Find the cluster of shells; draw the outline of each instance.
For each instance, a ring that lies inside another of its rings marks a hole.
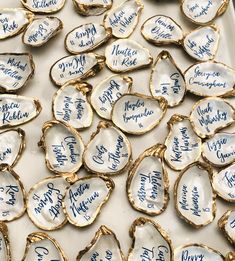
[[[44,123],[42,127],[42,135],[38,145],[45,153],[45,165],[55,175],[38,182],[26,193],[23,183],[13,169],[25,148],[25,133],[21,128],[15,129],[11,127],[27,123],[37,117],[41,111],[41,102],[34,98],[17,95],[18,91],[29,83],[34,74],[35,65],[31,53],[0,53],[0,128],[5,130],[0,133],[0,244],[0,261],[11,261],[10,242],[6,223],[21,217],[26,211],[31,221],[40,229],[49,231],[61,228],[68,222],[77,227],[85,227],[91,225],[96,219],[109,200],[115,187],[115,176],[127,171],[126,194],[133,209],[149,216],[157,216],[165,211],[170,199],[169,194],[170,188],[167,167],[175,171],[181,171],[174,185],[174,199],[176,211],[179,217],[196,229],[212,223],[216,215],[216,199],[217,195],[227,202],[235,202],[235,133],[221,132],[224,128],[235,123],[235,110],[229,101],[224,98],[234,96],[235,71],[227,65],[214,60],[219,45],[220,29],[211,22],[224,13],[229,3],[229,0],[206,1],[182,0],[180,6],[183,14],[192,22],[201,26],[191,32],[183,32],[181,26],[170,17],[159,14],[147,19],[141,27],[142,36],[149,42],[158,46],[169,44],[181,46],[186,53],[197,62],[191,66],[183,73],[170,53],[165,50],[161,51],[154,62],[150,51],[128,37],[134,32],[144,7],[140,0],[127,0],[112,8],[113,0],[73,0],[74,6],[78,13],[85,16],[100,15],[106,12],[102,24],[94,23],[82,24],[67,33],[64,41],[66,50],[71,54],[54,62],[49,73],[51,80],[58,88],[52,100],[52,120]],[[132,261],[141,260],[192,261],[197,260],[210,261],[235,260],[234,253],[228,253],[226,257],[210,247],[196,243],[174,249],[170,237],[160,225],[151,219],[140,217],[133,222],[129,232],[133,242],[128,254],[127,260]],[[52,14],[63,8],[66,0],[20,0],[25,8],[8,9],[0,9],[0,39],[5,39],[23,32],[22,43],[31,47],[39,47],[45,44],[63,29],[63,22],[55,16],[35,17],[35,14]],[[202,97],[193,107],[190,115],[173,114],[168,122],[169,132],[164,142],[156,144],[142,152],[136,160],[132,161],[132,147],[127,135],[143,135],[158,126],[168,110],[182,103],[187,93]],[[104,225],[99,228],[89,245],[78,253],[77,260],[125,260],[119,241],[113,231]],[[54,260],[67,261],[66,255],[55,239],[43,232],[36,232],[28,235],[23,260]],[[125,73],[151,65],[149,89],[151,96],[132,91],[133,79]],[[235,210],[230,209],[219,219],[218,226],[229,241],[235,246]],[[101,119],[88,144],[84,143],[79,131],[91,127],[94,110]],[[94,86],[84,81],[99,73],[106,65],[114,74]],[[92,51],[110,41],[103,56]],[[80,178],[78,174],[82,166],[88,172],[87,176]]]

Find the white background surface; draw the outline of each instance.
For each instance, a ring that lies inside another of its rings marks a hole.
[[[103,16],[84,18],[76,13],[71,0],[68,0],[64,8],[57,15],[64,23],[64,29],[59,35],[44,46],[37,49],[32,49],[24,46],[21,40],[21,35],[0,42],[0,52],[32,52],[36,66],[35,76],[19,94],[27,96],[33,96],[40,99],[43,109],[38,118],[21,127],[26,131],[26,149],[15,168],[24,184],[27,191],[37,182],[53,174],[48,171],[44,162],[44,154],[37,145],[41,134],[41,128],[44,122],[52,118],[51,107],[52,96],[58,90],[51,82],[49,78],[49,70],[52,64],[60,58],[68,54],[64,47],[64,36],[75,27],[88,22],[102,22]],[[55,237],[64,250],[70,261],[75,260],[78,253],[90,242],[100,225],[104,224],[115,232],[120,241],[124,254],[127,255],[131,242],[128,231],[131,224],[135,218],[144,215],[132,209],[125,194],[126,173],[113,178],[116,185],[114,192],[109,201],[94,224],[84,229],[77,228],[69,224],[57,231],[48,234]],[[182,244],[195,243],[203,243],[226,254],[232,247],[217,228],[217,221],[225,211],[234,206],[217,198],[217,215],[213,223],[204,228],[197,230],[188,225],[177,216],[173,204],[173,185],[178,174],[169,170],[170,185],[170,202],[165,212],[153,219],[161,225],[169,234],[173,242],[173,246],[177,247]],[[180,68],[185,71],[194,61],[187,56],[181,47],[169,46],[156,47],[146,42],[140,33],[140,27],[146,19],[154,15],[161,14],[169,15],[179,23],[186,32],[197,27],[185,19],[180,12],[178,1],[142,0],[145,6],[138,26],[130,38],[136,40],[145,47],[149,48],[155,60],[159,52],[164,49],[169,50]],[[163,143],[168,132],[166,124],[172,114],[177,113],[189,115],[192,105],[197,97],[187,94],[184,103],[177,107],[169,110],[160,125],[148,134],[139,137],[129,136],[133,149],[133,160],[146,149],[157,143]],[[230,9],[215,22],[221,30],[221,39],[216,60],[235,67],[235,32],[234,28],[235,24],[232,2]],[[8,224],[12,251],[13,261],[21,260],[24,251],[27,234],[37,230],[26,214],[19,219]],[[149,87],[150,68],[126,74],[134,78],[133,91],[149,94]],[[92,125],[89,129],[80,132],[86,144],[91,134],[96,128],[99,119],[96,114]],[[106,68],[95,77],[87,80],[94,85],[113,73]],[[21,7],[20,0],[0,0],[0,7]],[[104,47],[94,51],[100,54],[104,54]],[[122,1],[114,0],[114,6]],[[85,170],[81,169],[79,175],[83,175]],[[235,105],[234,97],[231,102]],[[233,126],[230,130],[235,131]]]

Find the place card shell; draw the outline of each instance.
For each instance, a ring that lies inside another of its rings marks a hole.
[[[100,70],[102,70],[105,64],[105,58],[104,56],[92,53],[85,53],[87,54],[72,55],[64,57],[60,59],[52,65],[51,69],[50,70],[50,77],[52,81],[55,85],[61,86],[70,81],[80,81],[93,76],[97,74]]]
[[[226,212],[225,212],[223,216],[218,220],[218,226],[221,230],[225,236],[230,242],[231,244],[235,245],[235,210],[230,210]]]
[[[32,55],[28,53],[0,53],[0,92],[3,93],[12,93],[16,92],[27,84],[29,80],[33,77],[34,73],[35,67]]]
[[[73,54],[77,54],[81,53],[88,52],[97,48],[105,43],[111,38],[112,34],[112,29],[110,28],[106,28],[102,25],[97,23],[86,23],[88,24],[83,24],[75,28],[66,35],[65,40],[65,47],[69,52]]]
[[[132,158],[132,154],[131,145],[127,138],[120,130],[113,126],[110,122],[100,121],[97,128],[97,131],[92,134],[89,142],[86,146],[85,150],[83,154],[83,163],[85,168],[89,171],[96,174],[111,175],[116,175],[121,173],[125,171],[128,167],[131,162]]]
[[[0,21],[1,19],[0,28],[0,40],[4,39],[20,34],[25,28],[33,19],[34,18],[34,14],[22,8],[1,8],[0,11]]]
[[[229,4],[229,0],[221,0],[209,1],[197,2],[194,0],[182,0],[181,3],[181,9],[183,13],[191,22],[202,25],[209,24],[216,18],[221,15],[225,12]]]
[[[202,149],[202,144],[201,139],[197,136],[193,130],[188,117],[183,115],[174,114],[168,122],[169,133],[165,141],[166,149],[164,156],[166,162],[168,166],[174,170],[182,170],[192,163],[196,161],[200,158]]]
[[[28,261],[37,260],[39,256],[43,258],[46,261],[56,260],[61,261],[68,261],[67,257],[66,257],[64,252],[60,246],[55,239],[51,237],[47,234],[42,232],[35,232],[30,234],[29,234],[27,238],[25,252],[22,261]]]
[[[132,165],[129,171],[127,182],[127,193],[129,201],[132,207],[136,210],[152,216],[158,215],[162,213],[166,208],[168,204],[169,200],[169,184],[168,175],[166,169],[164,165],[163,156],[166,148],[163,144],[157,144],[152,147],[144,151]]]
[[[184,35],[183,31],[180,25],[177,23],[171,18],[167,16],[163,15],[155,15],[145,21],[141,28],[141,32],[144,38],[151,43],[155,45],[174,44],[181,45]]]
[[[12,167],[16,165],[22,154],[25,148],[25,131],[19,128],[17,129],[13,129],[4,131],[0,133],[0,164],[7,164]]]
[[[158,56],[152,68],[150,78],[150,89],[151,95],[155,98],[160,97],[164,97],[167,101],[169,107],[173,107],[179,105],[183,101],[186,91],[184,76],[181,71],[176,64],[173,58],[169,52],[164,50]]]
[[[53,117],[57,120],[65,123],[76,129],[83,129],[88,127],[92,124],[93,116],[93,111],[89,102],[87,98],[87,94],[92,90],[92,86],[90,84],[83,82],[71,82],[62,86],[54,95],[52,105],[52,109]]]
[[[132,240],[132,247],[130,248],[127,260],[130,261],[155,260],[173,261],[173,249],[171,241],[169,237],[165,231],[156,223],[153,220],[141,217],[136,219],[131,226],[129,233]],[[153,253],[149,253],[154,249]]]
[[[130,94],[125,94],[121,97],[114,103],[111,115],[112,115],[112,119],[113,123],[123,131],[127,133],[137,135],[141,135],[146,133],[150,131],[159,124],[165,114],[167,110],[167,101],[162,97],[155,98],[137,93],[132,93]],[[144,116],[144,118],[141,122],[141,120]],[[122,115],[122,117],[119,116]]]
[[[0,97],[0,128],[8,128],[14,126],[16,126],[27,123],[37,117],[41,111],[42,108],[40,102],[37,100],[29,97],[21,96],[10,94],[1,94]]]
[[[207,25],[209,26],[200,27],[189,33],[184,37],[182,45],[186,52],[193,58],[199,61],[204,61],[213,60],[215,57],[219,44],[219,37],[220,39],[219,29],[214,25]]]
[[[235,82],[235,71],[231,68],[225,64],[213,61],[208,61],[206,62],[196,63],[188,68],[185,73],[185,78],[187,91],[199,96],[208,97],[225,97],[234,96],[235,92],[234,90]]]
[[[11,221],[20,218],[24,213],[26,209],[26,205],[25,200],[26,195],[23,184],[22,183],[19,177],[8,164],[1,164],[0,167],[0,177],[1,191],[0,195],[1,199],[0,210],[0,221]]]
[[[152,64],[153,59],[148,49],[147,49],[143,47],[138,43],[132,40],[126,39],[120,39],[115,41],[106,48],[105,53],[106,60],[106,64],[110,70],[117,73],[130,71],[138,69],[143,68]]]
[[[67,222],[67,218],[63,212],[62,201],[64,197],[66,190],[70,185],[70,184],[65,177],[57,176],[53,176],[55,177],[50,177],[43,180],[39,182],[32,187],[28,193],[27,198],[27,212],[29,217],[34,224],[39,228],[45,230],[53,230],[58,229],[64,226]]]
[[[205,98],[200,100],[196,103],[195,103],[193,107],[189,118],[193,128],[196,134],[202,138],[206,138],[212,137],[215,133],[224,128],[234,123],[235,119],[235,111],[232,105],[227,101],[221,98],[215,97]]]
[[[144,7],[140,0],[127,0],[123,2],[118,6],[107,13],[104,17],[104,26],[107,28],[112,28],[112,35],[117,38],[127,38],[132,34],[136,27],[138,23],[141,12]]]
[[[212,170],[210,166],[204,163],[200,162],[195,162],[184,169],[176,181],[174,188],[174,195],[175,207],[178,215],[183,219],[189,224],[196,228],[200,228],[207,225],[213,221],[215,217],[216,213],[216,201],[215,203],[216,195],[212,186]]]
[[[83,250],[81,250],[78,254],[76,261],[84,261],[91,260],[93,256],[99,256],[100,260],[105,260],[103,259],[107,257],[111,260],[112,259],[116,261],[125,261],[125,258],[121,249],[120,243],[119,242],[116,236],[113,231],[112,231],[108,228],[106,226],[102,225],[96,233],[90,244]]]
[[[51,17],[40,18],[34,19],[27,27],[23,34],[22,39],[23,43],[29,46],[34,47],[39,47],[43,45],[48,42],[51,38],[57,35],[63,28],[63,24],[61,20],[59,18],[50,16]]]
[[[201,259],[202,260],[224,261],[224,256],[219,252],[209,247],[202,244],[189,244],[176,248],[174,251],[174,261],[179,261],[183,260],[187,257],[190,258],[194,258],[196,255],[196,257]]]
[[[96,86],[95,87],[92,91],[90,99],[92,105],[98,115],[103,118],[109,120],[111,119],[111,113],[114,102],[122,96],[123,94],[131,92],[133,80],[131,77],[120,75],[112,75],[101,82]]]
[[[8,229],[7,225],[3,222],[0,222],[0,240],[1,244],[0,253],[0,260],[3,261],[11,261],[11,255],[10,244],[8,236]]]
[[[74,5],[77,12],[82,15],[87,16],[97,16],[102,14],[111,8],[113,4],[113,0],[73,0]]]
[[[68,125],[64,123],[57,121],[49,121],[44,124],[42,130],[42,136],[38,144],[38,146],[42,148],[45,152],[45,159],[46,165],[48,169],[57,174],[63,175],[70,173],[74,173],[78,171],[82,165],[82,157],[84,150],[84,144],[80,135],[75,129]]]
[[[37,0],[39,1],[31,0],[21,0],[22,5],[26,8],[35,13],[44,14],[53,13],[57,12],[63,8],[65,3],[65,0],[59,0],[55,1],[47,0]]]
[[[66,191],[65,196],[63,200],[63,206],[64,212],[69,222],[74,225],[78,227],[85,227],[91,225],[96,219],[100,213],[102,208],[108,201],[115,186],[113,181],[109,178],[104,176],[91,176],[89,177],[81,178],[69,186]]]

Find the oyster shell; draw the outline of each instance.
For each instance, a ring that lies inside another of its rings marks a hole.
[[[44,45],[47,42],[53,37],[61,31],[63,27],[63,23],[62,22],[59,18],[55,17],[46,17],[44,18],[38,18],[33,21],[29,25],[26,29],[22,37],[22,39],[23,43],[29,46],[36,47]]]
[[[230,96],[234,96],[235,76],[235,71],[231,68],[224,64],[217,62],[211,61],[206,62],[197,63],[188,68],[185,73],[185,78],[187,90],[192,93],[199,96],[205,96],[203,97],[212,96],[210,97],[217,96],[223,97]]]
[[[125,170],[131,162],[131,145],[129,141],[125,135],[118,129],[114,127],[111,123],[107,122],[101,121],[98,126],[96,132],[92,134],[90,142],[86,146],[83,156],[83,161],[84,165],[90,172],[102,174],[106,175],[110,175],[119,174]]]
[[[22,8],[1,8],[0,11],[0,39],[3,39],[8,38],[21,33],[25,28],[33,19],[34,18],[34,14]]]
[[[102,14],[112,7],[113,1],[114,0],[73,0],[74,5],[78,13],[85,16],[93,16],[93,15],[97,16]]]
[[[131,249],[129,251],[128,257],[127,261],[133,261],[154,260],[158,260],[173,261],[173,250],[171,241],[169,237],[165,231],[156,223],[152,220],[141,217],[135,220],[132,225],[130,229],[130,235],[133,241]]]
[[[174,60],[168,51],[162,51],[158,56],[152,68],[150,78],[150,89],[151,95],[155,98],[160,97],[164,97],[167,101],[169,107],[173,107],[179,105],[183,101],[186,90],[184,76],[181,71],[176,64]]]
[[[160,214],[165,210],[168,204],[169,200],[169,184],[168,175],[165,168],[163,158],[164,152],[166,148],[164,145],[158,144],[144,151],[133,164],[129,172],[127,183],[127,193],[129,201],[133,208],[139,211],[152,216]]]
[[[58,176],[50,177],[43,180],[38,183],[31,188],[27,196],[27,212],[29,217],[34,224],[38,227],[44,230],[54,230],[59,228],[63,226],[67,221],[67,219],[63,211],[62,204],[62,200],[65,194],[66,189],[71,185],[68,182],[64,177]]]
[[[188,19],[197,24],[201,24],[202,25],[207,24],[211,22],[217,17],[223,14],[226,10],[228,6],[229,2],[229,0],[212,0],[214,1],[208,0],[203,1],[187,0],[182,0],[181,3],[181,9],[183,13]]]
[[[151,130],[159,124],[166,112],[167,108],[167,102],[163,97],[154,98],[140,94],[136,93],[130,94],[125,94],[115,102],[112,111],[112,120],[115,125],[125,132],[131,134],[140,135],[145,133]]]
[[[92,177],[87,177],[79,179],[68,188],[66,192],[65,196],[63,200],[63,205],[64,211],[67,217],[69,222],[74,225],[80,227],[84,227],[89,225],[93,223],[99,214],[104,204],[106,204],[115,186],[113,181],[109,178],[102,176],[90,176]]]
[[[107,28],[112,28],[112,33],[114,37],[121,38],[127,38],[132,34],[138,23],[141,12],[144,7],[140,0],[127,0],[123,2],[118,6],[107,13],[104,18],[104,26]]]
[[[25,134],[24,130],[20,129],[13,129],[11,130],[7,130],[0,133],[0,164],[7,164],[11,166],[15,166],[22,154],[25,148]]]
[[[111,77],[107,78],[98,84],[92,91],[90,100],[93,107],[99,116],[105,119],[110,120],[111,118],[111,113],[114,102],[122,96],[123,94],[128,93],[131,91],[133,81],[131,77],[120,75],[112,75]]]
[[[25,203],[25,191],[22,182],[21,182],[19,177],[12,169],[9,165],[5,164],[1,164],[0,167],[0,185],[1,183],[0,192],[0,196],[1,200],[0,205],[0,221],[11,221],[16,219],[20,217],[24,214],[26,208]]]
[[[111,28],[105,28],[104,26],[97,23],[86,23],[88,24],[83,24],[75,28],[66,35],[65,42],[65,46],[67,50],[71,53],[76,54],[90,51],[95,49],[101,45],[105,43],[110,39],[112,35],[112,31]]]
[[[82,164],[82,157],[84,150],[84,145],[82,140],[79,134],[75,129],[68,125],[64,123],[57,121],[49,121],[44,124],[42,130],[42,135],[41,139],[38,144],[38,145],[44,149],[46,154],[45,158],[46,164],[49,170],[53,171],[54,173],[61,174],[73,173],[77,172],[80,168]]]
[[[21,0],[22,5],[26,8],[35,13],[42,13],[40,14],[47,13],[53,13],[57,12],[62,9],[65,3],[65,0]]]
[[[169,133],[165,141],[165,144],[167,148],[164,154],[164,157],[169,167],[175,170],[182,170],[190,164],[196,161],[200,158],[202,148],[202,144],[201,140],[194,132],[191,125],[188,117],[183,115],[174,114],[168,122]]]
[[[53,117],[57,120],[66,123],[76,129],[81,129],[89,127],[91,125],[93,118],[93,112],[90,104],[87,99],[87,93],[91,91],[92,86],[86,83],[68,83],[59,89],[54,96],[52,106]]]
[[[30,121],[38,116],[41,111],[41,105],[39,101],[35,99],[27,97],[15,95],[7,94],[1,94],[0,97],[0,128],[6,128],[19,125],[24,124]]]
[[[34,68],[35,68],[32,55],[28,53],[1,53],[0,56],[0,91],[1,93],[10,92],[15,92],[27,84],[28,80],[34,75]]]
[[[210,98],[205,98],[198,101],[193,107],[192,111],[190,115],[190,121],[195,132],[202,138],[210,137],[214,135],[217,131],[226,127],[230,125],[234,122],[235,118],[235,112],[233,107],[230,103],[225,100],[221,98],[213,97],[208,97]]]
[[[208,165],[199,162],[195,162],[184,169],[175,183],[174,192],[175,207],[179,216],[183,219],[188,223],[196,228],[199,228],[207,225],[213,221],[215,217],[216,211],[216,204],[215,200],[216,196],[212,187],[211,180],[212,173],[212,169]]]
[[[216,133],[213,137],[207,140],[203,143],[202,150],[202,154],[203,158],[211,164],[217,167],[222,167],[230,164],[234,162],[235,160],[235,148],[234,144],[235,140],[235,133]]]
[[[113,231],[112,231],[108,228],[106,226],[102,225],[96,233],[90,244],[83,250],[80,251],[77,257],[76,261],[83,261],[92,260],[98,258],[97,260],[106,260],[125,261],[125,259],[121,249],[120,244],[116,236]]]
[[[180,25],[177,23],[171,18],[167,16],[163,15],[155,15],[145,21],[141,28],[141,32],[144,38],[148,41],[156,45],[169,44],[173,43],[176,44],[181,44],[182,41],[184,36],[183,31]]]
[[[214,25],[209,25],[207,26],[201,27],[191,32],[185,36],[182,44],[185,50],[189,55],[195,59],[200,61],[204,61],[213,60],[215,57],[218,48],[220,35],[219,33],[219,29]]]
[[[105,51],[106,63],[109,69],[115,72],[125,72],[134,70],[145,67],[151,64],[153,60],[153,59],[148,49],[147,49],[143,47],[138,43],[132,40],[126,39],[120,39],[115,41],[107,47]]]
[[[51,237],[45,233],[41,232],[36,232],[28,235],[26,245],[24,256],[22,260],[23,261],[41,260],[50,261],[54,260],[55,261],[68,261],[68,260],[63,251],[59,245],[54,238]]]
[[[227,239],[231,242],[231,244],[235,245],[235,210],[228,210],[218,221],[218,225],[221,230],[224,234]]]
[[[53,83],[59,86],[61,86],[70,81],[79,81],[87,78],[93,76],[101,70],[103,69],[105,63],[105,58],[104,56],[92,53],[85,53],[87,54],[73,55],[67,56],[62,58],[53,64],[50,70],[50,76]]]
[[[207,246],[200,244],[187,244],[189,245],[182,246],[175,249],[174,254],[174,261],[189,260],[195,260],[216,261],[224,261],[224,257],[222,254],[215,250]]]
[[[11,257],[10,244],[8,237],[8,229],[7,225],[3,222],[0,222],[0,260],[3,261],[11,261]]]

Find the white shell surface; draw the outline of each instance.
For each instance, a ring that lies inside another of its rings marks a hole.
[[[228,217],[227,222],[224,228],[225,230],[225,231],[231,240],[235,245],[235,211],[231,211],[230,215]]]
[[[143,6],[140,0],[129,0],[125,1],[120,5],[108,12],[106,16],[104,18],[104,26],[107,28],[112,28],[112,35],[118,38],[128,38],[132,33],[137,25],[141,11],[143,8]]]
[[[64,57],[57,61],[51,68],[50,72],[50,76],[53,82],[57,85],[61,86],[70,81],[74,80],[78,81],[82,79],[84,79],[91,75],[91,76],[95,74],[96,70],[94,68],[100,64],[97,63],[101,62],[100,63],[104,62],[104,57],[102,56],[97,56],[96,54],[92,53],[88,53],[86,54],[76,55],[72,55]],[[100,61],[97,60],[102,60]]]
[[[232,164],[232,165],[224,169],[217,173],[214,173],[213,178],[213,187],[218,195],[224,199],[228,201],[235,202],[235,164]]]
[[[34,64],[32,60],[32,56],[30,54],[26,53],[11,53],[13,54],[8,53],[2,54],[0,54],[0,88],[6,92],[15,92],[25,85],[28,80],[33,76],[34,70]]]
[[[200,227],[211,223],[214,218],[214,207],[215,209],[214,195],[208,171],[197,164],[193,164],[183,171],[183,173],[178,179],[175,186],[175,200],[176,208],[180,215],[188,222],[192,225]]]
[[[7,164],[11,166],[15,164],[22,151],[24,147],[24,131],[20,129],[18,129],[13,130],[8,130],[1,133],[0,134],[0,164]]]
[[[183,46],[188,54],[195,59],[201,61],[206,61],[214,59],[215,56],[218,48],[219,40],[220,36],[219,34],[219,30],[212,25],[210,26],[201,27],[197,29],[186,35],[183,41]]]
[[[166,111],[167,104],[165,100],[163,101],[156,100],[153,98],[146,96],[142,96],[138,94],[125,94],[119,99],[115,103],[112,112],[112,120],[114,124],[122,130],[128,133],[132,134],[136,134],[138,135],[143,134],[152,129],[158,124],[163,117]]]
[[[135,41],[126,39],[120,39],[115,41],[107,47],[105,51],[106,62],[107,66],[113,71],[116,72],[124,72],[137,69],[143,67],[145,67],[152,63],[152,58],[150,53],[149,50],[143,47]]]
[[[48,127],[45,128],[42,139],[43,141],[41,145],[45,148],[46,156],[46,162],[49,169],[57,173],[63,174],[64,173],[73,173],[79,170],[82,164],[82,157],[84,149],[84,145],[82,140],[80,136],[76,130],[61,123],[55,121],[50,124],[50,122],[48,123]]]
[[[198,1],[192,0],[184,0],[182,5],[182,9],[185,15],[190,19],[196,23],[201,24],[205,24],[210,22],[216,17],[219,10],[228,1],[224,0],[212,0],[214,1],[208,0],[202,0]]]
[[[213,136],[215,132],[229,125],[234,122],[234,108],[226,100],[219,98],[206,98],[202,99],[193,106],[193,109],[190,115],[190,121],[192,125],[195,132],[202,138]]]
[[[179,121],[173,122],[170,125],[170,131],[168,136],[165,142],[167,148],[165,152],[164,157],[168,165],[172,168],[176,170],[182,170],[190,164],[198,160],[201,154],[201,145],[202,147],[201,139],[197,136],[193,130],[191,125],[189,119],[186,118]]]
[[[183,99],[186,91],[185,81],[182,73],[175,63],[171,55],[166,51],[164,51],[159,54],[155,63],[152,69],[150,79],[150,91],[153,97],[164,97],[167,101],[169,107],[173,107],[178,105]]]
[[[183,37],[183,33],[182,29],[174,20],[167,16],[163,15],[156,15],[146,20],[142,26],[141,30],[142,34],[146,40],[153,43],[157,45],[160,44],[167,44],[174,43],[178,44],[182,41]]]
[[[202,152],[203,157],[212,164],[216,166],[221,167],[228,165],[233,162],[235,161],[235,134],[231,133],[216,133],[213,137],[207,140],[203,143]]]
[[[111,193],[114,185],[111,180],[105,179],[100,178],[102,177],[93,177],[89,178],[86,178],[79,180],[70,186],[66,192],[65,197],[63,201],[64,205],[64,210],[69,222],[74,225],[80,227],[84,227],[89,225],[94,222],[94,221],[100,212],[102,207],[104,203],[108,200]]]
[[[18,177],[13,175],[9,170],[5,168],[6,169],[1,169],[0,174],[0,196],[1,200],[0,205],[0,221],[10,221],[19,217],[25,212],[25,201],[24,197],[25,197],[23,189],[23,186],[18,179]]]
[[[131,91],[132,84],[132,80],[130,77],[119,75],[114,75],[104,80],[95,87],[92,91],[91,97],[90,99],[93,107],[100,117],[110,120],[111,118],[111,113],[114,102],[122,96],[123,94],[128,93]]]
[[[62,204],[62,200],[65,194],[66,189],[69,185],[65,178],[56,176],[58,177],[47,178],[36,184],[29,192],[27,198],[27,211],[30,218],[35,225],[42,229],[47,230],[52,230],[60,227],[66,223],[67,219],[63,211]]]
[[[33,12],[38,13],[53,13],[58,11],[64,6],[65,2],[65,0],[21,0],[21,3],[28,9]]]
[[[38,116],[41,110],[41,106],[38,100],[35,100],[32,98],[21,96],[6,94],[1,94],[0,97],[0,128],[4,127],[15,126],[26,123],[27,122]]]
[[[189,245],[175,249],[174,254],[174,261],[190,260],[194,260],[213,261],[224,261],[224,257],[218,253],[207,247],[204,247],[200,245]]]
[[[23,42],[28,45],[31,46],[35,47],[40,46],[46,43],[47,42],[61,30],[63,26],[61,20],[56,17],[47,17],[43,18],[39,18],[34,20],[27,28],[23,35]]]
[[[104,26],[97,23],[87,23],[75,28],[70,32],[67,35],[65,39],[65,46],[68,51],[72,53],[79,53],[86,52],[92,50],[93,50],[108,40],[111,36],[111,30],[107,28],[107,31],[104,27]]]
[[[199,96],[227,96],[234,91],[235,81],[235,71],[231,68],[221,63],[209,61],[207,62],[198,63],[188,68],[185,74],[185,78],[187,90]]]
[[[87,99],[86,93],[81,89],[79,89],[79,84],[69,84],[60,88],[57,92],[54,97],[53,104],[53,114],[56,120],[58,120],[68,124],[76,129],[86,128],[90,126],[92,122],[93,116],[93,112],[90,104]]]
[[[91,171],[96,173],[107,174],[116,174],[124,170],[131,158],[131,149],[129,141],[126,137],[120,130],[116,128],[112,126],[103,127],[99,128],[98,131],[88,144],[86,147],[83,157],[84,163],[87,168]]]
[[[0,9],[0,39],[4,39],[10,37],[19,33],[30,21],[33,17],[33,14],[23,9],[19,8],[14,9],[2,8],[4,9]]]

